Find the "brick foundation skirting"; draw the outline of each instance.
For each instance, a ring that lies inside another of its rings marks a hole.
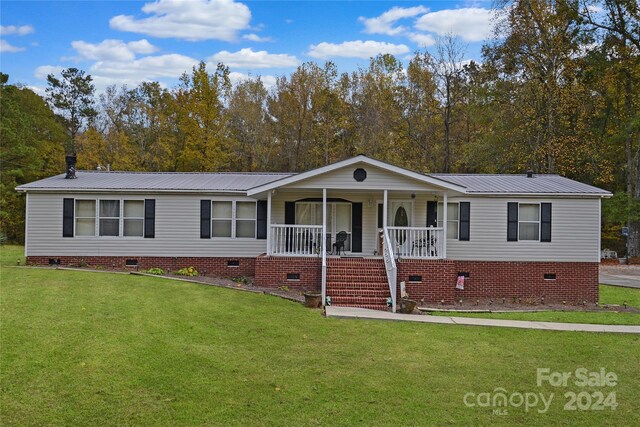
[[[440,260],[436,261],[418,260],[399,260],[398,265],[398,282],[405,281],[407,291],[412,299],[433,303],[444,301],[449,304],[460,299],[519,299],[526,304],[528,299],[538,303],[542,297],[548,302],[565,301],[570,304],[594,303],[598,301],[599,267],[598,262],[522,262],[466,261]],[[459,273],[469,273],[465,279],[464,290],[459,290],[454,287]],[[411,282],[409,276],[422,276],[422,282]],[[555,275],[555,279],[545,279],[545,275]]]
[[[320,257],[287,257],[261,256],[256,258],[255,269],[255,281],[257,286],[272,287],[286,286],[289,288],[311,290],[321,290],[321,275],[322,263]]]
[[[184,267],[194,266],[201,275],[206,275],[224,277],[255,276],[255,270],[256,258],[251,257],[227,257],[223,258],[203,257],[160,257],[126,256],[53,256],[27,256],[26,263],[32,265],[48,265],[52,262],[64,266],[97,266],[116,269],[134,268],[126,265],[127,260],[136,260],[139,272],[151,268],[161,268],[165,270],[174,271]]]
[[[526,304],[527,298],[538,303],[542,297],[549,302],[565,301],[569,304],[594,303],[598,301],[599,262],[518,262],[431,260],[398,260],[398,283],[404,281],[410,298],[419,301],[450,304],[461,299],[519,299]],[[96,266],[123,269],[128,260],[137,260],[139,270],[157,267],[173,271],[183,267],[194,266],[201,274],[222,277],[253,276],[258,286],[272,287],[285,286],[295,289],[320,290],[321,282],[321,259],[317,257],[275,257],[262,255],[256,258],[169,257],[103,256],[27,256],[27,264],[48,265],[51,260],[65,266]],[[464,290],[457,290],[455,284],[459,273],[466,273]],[[555,279],[548,278],[544,275],[555,275]],[[239,265],[230,266],[230,262]]]

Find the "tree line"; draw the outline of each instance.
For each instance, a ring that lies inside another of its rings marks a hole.
[[[96,97],[91,77],[75,67],[48,77],[46,102],[28,90],[2,82],[2,229],[11,240],[21,240],[22,212],[18,195],[8,193],[13,185],[63,171],[61,150],[78,153],[78,169],[94,169],[108,165],[114,170],[164,171],[303,171],[361,153],[421,172],[520,173],[530,169],[537,173],[555,173],[611,190],[618,194],[604,205],[605,229],[603,245],[622,251],[619,226],[631,224],[631,254],[640,255],[640,15],[636,0],[604,0],[592,3],[584,0],[510,0],[497,4],[502,12],[493,29],[496,36],[483,45],[481,62],[465,62],[465,46],[453,36],[442,37],[432,52],[416,51],[406,64],[391,55],[378,55],[353,72],[340,72],[334,62],[301,64],[289,75],[278,76],[274,86],[268,88],[258,75],[232,85],[228,68],[223,63],[212,69],[203,62],[181,76],[175,88],[165,88],[157,82],[145,82],[136,87],[110,87]]]

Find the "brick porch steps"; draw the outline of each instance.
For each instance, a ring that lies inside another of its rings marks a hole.
[[[363,308],[373,310],[388,311],[389,309],[385,302],[385,304],[384,305],[376,304],[359,304],[355,305],[351,304],[333,304],[332,302],[332,306],[341,307],[348,307]]]
[[[387,299],[390,295],[384,264],[381,259],[332,258],[327,261],[327,295],[331,297],[331,305],[339,306],[365,308],[377,310],[387,310]]]

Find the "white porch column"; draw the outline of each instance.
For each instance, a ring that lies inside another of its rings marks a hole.
[[[267,255],[271,255],[272,251],[271,240],[271,221],[272,199],[272,191],[269,191],[267,197],[267,237],[266,241],[267,245]]]
[[[326,229],[327,223],[326,219],[327,215],[327,192],[326,188],[323,188],[323,194],[322,223],[322,245],[326,250]]]
[[[447,191],[444,191],[443,200],[443,235],[444,233],[443,242],[443,252],[442,257],[446,259],[447,246],[448,226],[447,222],[448,218],[447,219],[448,213],[448,195]]]
[[[326,272],[327,268],[326,261],[327,245],[326,241],[327,213],[327,192],[326,188],[323,188],[322,231],[321,241],[322,243],[322,266],[321,277],[322,299],[322,306],[326,306]]]
[[[386,228],[388,225],[388,190],[384,190],[383,197],[383,228]]]

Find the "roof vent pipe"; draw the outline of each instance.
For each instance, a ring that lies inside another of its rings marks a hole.
[[[65,156],[66,164],[66,174],[65,179],[75,179],[76,177],[76,154],[74,153],[75,154]]]
[[[526,174],[527,178],[532,178],[533,176],[533,170],[528,170]]]

